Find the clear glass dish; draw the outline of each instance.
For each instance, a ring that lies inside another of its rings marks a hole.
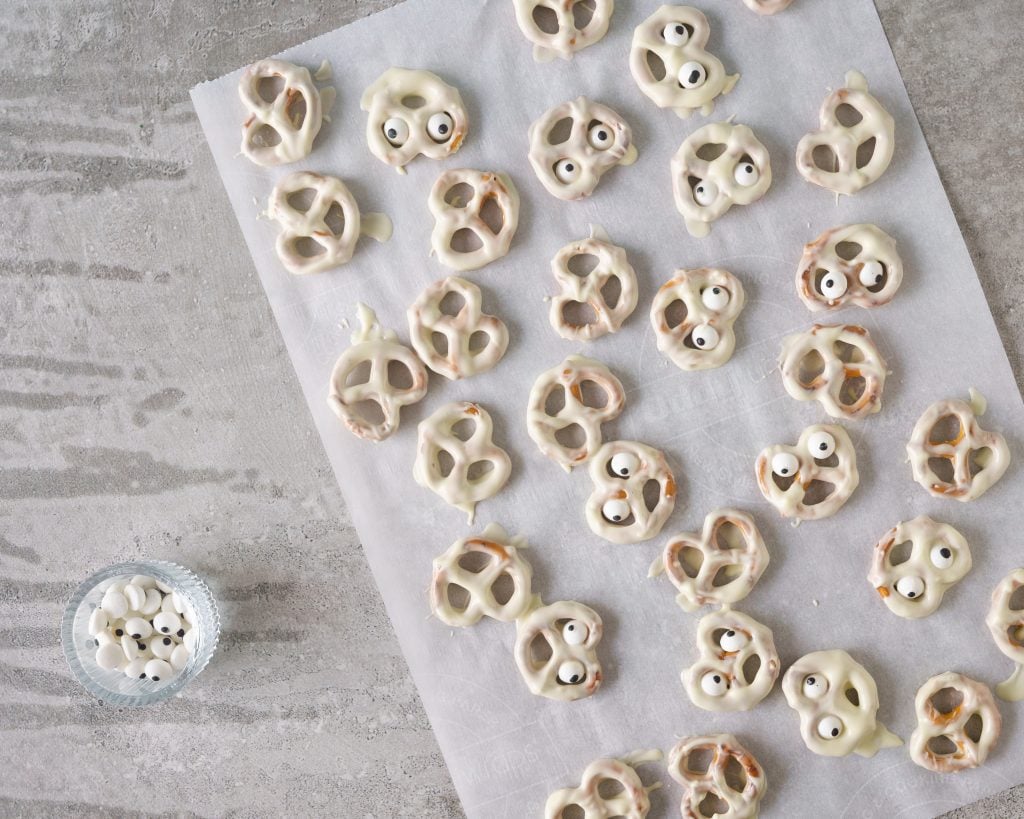
[[[206,583],[188,569],[166,561],[135,561],[110,566],[90,576],[74,592],[64,612],[61,628],[61,636],[64,653],[74,676],[89,693],[110,704],[124,706],[144,706],[162,701],[178,693],[207,666],[217,647],[220,631],[220,618],[216,602]],[[194,613],[194,627],[197,635],[195,647],[183,669],[169,678],[158,682],[147,679],[129,678],[123,671],[102,669],[95,660],[97,643],[88,630],[90,615],[98,606],[106,589],[116,582],[136,575],[147,575],[172,588],[190,604]]]

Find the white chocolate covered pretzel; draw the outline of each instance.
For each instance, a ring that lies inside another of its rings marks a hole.
[[[556,366],[542,373],[535,382],[531,391],[527,411],[527,427],[529,434],[543,454],[567,470],[586,462],[602,443],[602,424],[619,416],[625,404],[624,388],[618,378],[601,362],[573,354]],[[583,436],[581,441],[570,435],[577,431]]]
[[[796,155],[797,170],[806,180],[836,193],[851,195],[879,179],[890,164],[894,148],[895,126],[893,118],[869,92],[866,80],[859,72],[851,71],[846,74],[846,87],[834,91],[825,98],[819,114],[819,130],[805,135],[798,144]],[[826,153],[826,158],[821,160],[820,153]]]
[[[634,30],[630,54],[630,70],[640,90],[659,107],[671,109],[684,118],[699,110],[706,117],[713,112],[716,98],[731,91],[739,78],[739,74],[728,75],[720,60],[705,49],[711,32],[707,18],[699,9],[680,5],[662,5]]]
[[[702,709],[719,712],[749,710],[766,697],[771,690],[780,671],[779,657],[770,629],[752,618],[726,606],[704,616],[698,625],[696,640],[700,656],[696,663],[682,672],[681,679],[691,701]]]
[[[538,599],[538,605],[516,620],[517,633],[514,649],[515,660],[523,678],[532,693],[554,700],[572,701],[591,696],[598,690],[602,679],[601,666],[595,651],[603,633],[602,619],[595,611],[577,601],[561,601],[548,605],[541,605]]]
[[[401,408],[419,401],[426,395],[428,375],[425,369],[413,351],[398,342],[395,332],[382,329],[373,310],[360,303],[357,308],[361,327],[352,333],[352,344],[337,360],[330,378],[329,404],[351,433],[368,440],[379,441],[391,436],[399,428]]]
[[[743,0],[746,6],[757,13],[763,15],[773,15],[786,9],[794,0]]]
[[[274,246],[278,257],[289,272],[298,275],[322,272],[345,264],[352,258],[360,235],[368,235],[380,242],[388,241],[392,234],[392,223],[384,213],[369,213],[361,215],[357,203],[345,184],[338,178],[305,171],[290,174],[279,181],[274,188],[269,201],[268,215],[282,227]],[[296,204],[301,197],[311,198],[307,208]]]
[[[867,330],[859,325],[825,325],[815,324],[807,331],[784,337],[779,360],[779,366],[784,386],[789,395],[799,401],[817,400],[832,418],[859,419],[879,411],[888,366]]]
[[[241,152],[257,165],[269,167],[294,162],[309,155],[313,142],[321,127],[323,116],[321,96],[307,68],[276,59],[266,59],[253,64],[246,68],[239,81],[239,96],[249,115],[243,124]],[[282,86],[270,101],[260,93],[263,80],[281,81]]]
[[[731,273],[721,268],[701,268],[692,270],[676,270],[673,278],[660,288],[652,303],[650,317],[659,350],[681,369],[689,371],[716,368],[726,363],[732,356],[736,342],[733,324],[745,305],[745,293],[741,282]]]
[[[969,402],[956,399],[941,400],[928,407],[916,423],[906,448],[915,480],[933,496],[951,498],[964,502],[978,499],[1003,476],[1012,458],[1005,439],[1000,433],[983,430],[978,422],[978,417],[984,414],[987,404],[983,396],[972,388]]]
[[[604,758],[596,760],[585,768],[579,787],[561,789],[552,793],[546,801],[544,819],[563,819],[571,808],[575,808],[576,814],[591,819],[644,819],[650,809],[649,792],[661,787],[660,781],[645,787],[633,766],[648,762],[659,761],[663,756],[660,750],[635,751],[620,759]],[[615,783],[614,793],[607,793],[608,782]]]
[[[638,152],[632,141],[632,130],[622,117],[610,108],[581,96],[575,100],[552,107],[531,125],[529,131],[530,148],[528,158],[540,182],[555,197],[565,200],[577,200],[592,194],[604,173],[614,166],[634,164]]]
[[[524,35],[534,45],[533,52],[534,59],[539,62],[548,62],[556,56],[568,61],[577,52],[601,40],[606,34],[614,8],[614,0],[513,0],[517,22]]]
[[[759,487],[764,497],[786,518],[793,518],[797,521],[821,519],[835,514],[847,501],[859,483],[855,449],[846,431],[837,425],[813,425],[805,428],[795,446],[776,444],[763,449],[754,465]]]
[[[629,263],[624,249],[612,244],[605,230],[592,225],[590,238],[572,242],[560,249],[551,262],[552,273],[562,292],[550,300],[549,318],[552,326],[561,337],[575,341],[588,341],[619,330],[623,322],[633,313],[638,301],[638,289],[635,271]],[[590,308],[594,320],[580,324],[566,312],[586,306]],[[595,260],[594,266],[584,272],[579,265],[588,262],[590,257]]]
[[[810,653],[799,659],[785,672],[782,688],[789,706],[799,713],[801,734],[807,748],[819,755],[835,757],[856,753],[871,758],[881,749],[902,745],[902,740],[877,721],[876,715],[879,705],[877,686],[871,675],[844,650],[831,650]]]
[[[592,456],[588,471],[595,488],[587,502],[585,511],[588,524],[594,533],[610,542],[619,544],[636,543],[658,536],[674,507],[676,488],[674,476],[661,452],[645,444],[631,441],[613,441],[605,444]]]
[[[999,582],[993,592],[990,606],[986,619],[986,623],[999,650],[1017,665],[1009,678],[996,686],[996,693],[1003,699],[1009,701],[1024,701],[1024,607],[1012,608],[1015,603],[1014,596],[1024,584],[1024,568],[1018,568],[1011,572]]]
[[[736,509],[726,508],[712,511],[705,517],[702,531],[698,533],[682,533],[672,538],[650,568],[649,576],[653,577],[665,572],[678,591],[676,602],[686,611],[693,611],[707,604],[727,605],[744,599],[757,583],[769,562],[769,553],[751,515]]]
[[[361,109],[368,112],[366,136],[369,149],[380,160],[404,173],[406,164],[419,155],[435,160],[448,157],[459,149],[468,131],[469,125],[468,117],[459,91],[431,72],[392,67],[388,69],[364,91],[361,101]]]
[[[714,815],[723,819],[756,819],[759,812],[759,804],[767,789],[767,779],[760,763],[731,733],[684,737],[669,751],[668,768],[670,776],[685,788],[679,814],[686,819],[700,819],[706,816],[705,808],[709,799],[718,802],[724,801],[727,807],[724,813],[717,810]]]
[[[918,722],[909,742],[909,750],[912,760],[921,767],[940,773],[949,773],[978,767],[983,764],[1000,735],[1002,720],[992,693],[985,684],[955,672],[945,672],[929,679],[919,690],[915,698],[915,709]]]
[[[969,546],[963,535],[950,525],[937,522],[926,516],[920,516],[912,520],[899,523],[887,532],[874,547],[870,569],[867,578],[890,610],[899,616],[911,619],[926,617],[938,608],[947,589],[959,582],[971,568],[972,560]],[[911,550],[905,551],[908,543]]]
[[[482,312],[482,298],[480,288],[467,280],[452,276],[426,287],[407,312],[412,346],[423,361],[431,370],[451,380],[456,380],[488,371],[500,361],[507,348],[509,337],[507,326],[499,318]],[[446,311],[445,300],[453,295],[462,301],[454,315]]]
[[[671,161],[670,166],[675,204],[692,236],[700,238],[709,234],[711,223],[723,216],[734,205],[749,205],[763,197],[771,185],[771,170],[768,152],[749,127],[725,122],[707,124],[685,139]]]
[[[875,225],[867,224],[856,224],[831,228],[806,245],[796,273],[796,290],[803,303],[812,311],[834,310],[849,305],[871,308],[890,303],[902,283],[903,267],[894,239]]]
[[[503,174],[464,169],[447,170],[439,176],[429,195],[428,206],[436,221],[431,236],[432,251],[445,266],[460,271],[475,270],[506,255],[518,225],[519,209],[519,195],[510,178]]]

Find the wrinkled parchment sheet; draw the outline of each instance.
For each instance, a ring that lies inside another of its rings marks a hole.
[[[879,684],[881,720],[906,740],[915,726],[913,694],[928,677],[951,668],[995,685],[1012,670],[983,625],[990,594],[999,577],[1024,561],[1021,446],[1024,408],[982,291],[870,0],[800,0],[776,17],[760,18],[737,0],[699,0],[713,27],[709,49],[743,77],[709,119],[659,110],[640,93],[627,70],[631,31],[657,4],[619,2],[607,37],[569,62],[535,63],[507,0],[413,0],[288,50],[281,56],[314,69],[329,59],[339,100],[306,161],[266,170],[239,155],[240,126],[246,115],[236,94],[239,71],[195,88],[194,104],[405,655],[466,811],[472,817],[538,817],[549,791],[576,784],[590,760],[642,748],[668,749],[684,734],[735,732],[766,768],[770,788],[762,807],[767,816],[931,816],[1018,783],[1024,754],[1021,708],[1000,701],[1004,736],[984,768],[942,777],[913,765],[904,746],[873,757],[822,758],[805,749],[779,686],[750,713],[713,714],[689,704],[678,675],[697,658],[694,634],[699,616],[678,609],[668,580],[647,578],[648,567],[673,532],[698,530],[708,510],[733,504],[753,512],[770,548],[771,565],[741,609],[772,627],[784,668],[808,651],[843,647],[867,667]],[[484,308],[507,321],[512,339],[506,358],[491,372],[455,384],[433,374],[426,400],[403,411],[399,434],[377,445],[351,437],[325,403],[332,364],[349,343],[357,301],[365,301],[407,342],[406,308],[426,285],[451,273],[430,256],[427,193],[441,170],[454,166],[510,173],[522,195],[521,224],[508,257],[467,276],[484,288]],[[856,444],[862,484],[839,515],[793,528],[762,500],[753,473],[754,457],[768,443],[794,443],[804,425],[827,420],[817,403],[797,403],[785,394],[775,363],[783,335],[809,327],[814,319],[796,296],[793,279],[803,245],[828,227],[863,221],[876,223],[897,238],[907,273],[893,304],[869,312],[853,307],[829,319],[866,325],[892,369],[880,415],[846,425]],[[535,589],[547,602],[577,598],[604,617],[604,684],[596,696],[571,704],[531,696],[512,661],[515,626],[490,621],[455,631],[429,616],[427,593],[433,556],[493,520],[529,539]],[[605,436],[640,440],[665,450],[681,487],[675,510],[661,536],[641,545],[611,546],[589,532],[582,511],[591,486],[584,469],[568,475],[541,455],[525,431],[526,400],[534,378],[572,352],[605,361],[627,386],[627,407]],[[395,221],[394,238],[384,246],[364,238],[352,263],[334,272],[300,278],[287,274],[273,253],[276,224],[258,217],[276,180],[297,168],[338,175],[349,185],[364,211],[384,211]],[[392,65],[433,70],[460,88],[471,117],[471,132],[459,153],[443,163],[417,159],[404,177],[374,158],[366,147],[360,93]],[[1000,484],[971,505],[932,498],[912,480],[903,448],[918,415],[935,399],[965,395],[972,385],[990,399],[984,424],[1008,434],[1016,461]],[[897,145],[890,169],[878,183],[842,201],[799,178],[792,159],[799,136],[816,127],[819,104],[850,69],[859,69],[896,121]],[[685,137],[708,121],[731,117],[752,127],[771,153],[774,183],[760,203],[732,209],[702,241],[689,237],[672,201],[668,161]],[[527,163],[527,128],[546,108],[581,95],[609,104],[631,123],[640,157],[635,166],[612,169],[589,200],[562,203],[545,192]],[[478,401],[495,417],[496,441],[511,453],[514,477],[497,497],[478,506],[477,526],[412,480],[417,422],[453,399]],[[682,373],[658,353],[647,313],[656,288],[679,267],[724,266],[742,279],[748,295],[733,359],[719,370]],[[627,250],[640,282],[640,306],[619,333],[585,345],[564,341],[549,327],[545,298],[556,293],[548,262],[560,246],[585,235],[593,222]],[[890,613],[865,578],[872,545],[890,526],[923,513],[963,530],[973,549],[974,568],[930,618],[909,622]],[[652,816],[676,815],[682,790],[660,770],[667,787],[654,794]],[[224,232],[236,229],[224,212]]]

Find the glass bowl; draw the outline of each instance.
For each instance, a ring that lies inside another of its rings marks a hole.
[[[133,561],[110,566],[90,576],[74,592],[64,612],[61,628],[61,637],[64,653],[73,674],[88,692],[105,702],[121,706],[144,706],[162,701],[178,693],[207,666],[217,646],[220,632],[220,619],[216,602],[206,583],[189,570],[181,566],[165,561]],[[195,649],[180,672],[157,682],[149,679],[129,678],[122,670],[101,668],[96,661],[97,642],[89,631],[89,618],[99,605],[107,588],[120,580],[126,580],[136,575],[148,575],[181,595],[192,609],[196,634]]]

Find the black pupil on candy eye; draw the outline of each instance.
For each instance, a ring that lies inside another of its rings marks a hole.
[[[567,163],[565,166],[565,170],[570,173],[574,171],[574,167],[571,163]]]
[[[716,674],[713,678],[713,682],[716,683],[720,683],[721,681],[721,677],[717,675]]]
[[[124,635],[124,631],[121,629],[117,629],[115,632],[116,636],[120,637]]]
[[[603,142],[608,139],[608,135],[606,131],[602,130],[597,133],[598,140]]]
[[[944,558],[949,558],[951,555],[951,551],[947,548],[942,548],[940,551],[940,555]]]
[[[825,282],[825,286],[830,288],[834,286],[834,280],[830,279],[826,279]]]
[[[689,82],[692,84],[698,82],[700,76],[700,72],[695,69],[689,74]]]
[[[720,289],[716,287],[714,287],[713,289],[712,287],[712,292],[715,296],[716,295],[720,294]]]
[[[814,677],[808,677],[806,681],[806,685],[813,686],[817,683]]]
[[[438,131],[442,134],[446,134],[449,129],[448,125],[445,123],[441,123],[438,127]]]
[[[828,449],[828,447],[827,443],[822,442],[819,446],[819,450],[824,451]]]
[[[677,24],[675,27],[675,33],[680,36],[683,36],[685,33],[685,27],[681,24]]]
[[[839,733],[839,729],[837,728],[833,728],[830,733],[831,733],[831,736],[836,737]]]
[[[390,128],[387,132],[387,136],[392,139],[396,138],[397,136],[397,130],[394,128]]]
[[[697,346],[702,347],[706,343],[704,338],[700,337],[695,337],[694,342]]]

